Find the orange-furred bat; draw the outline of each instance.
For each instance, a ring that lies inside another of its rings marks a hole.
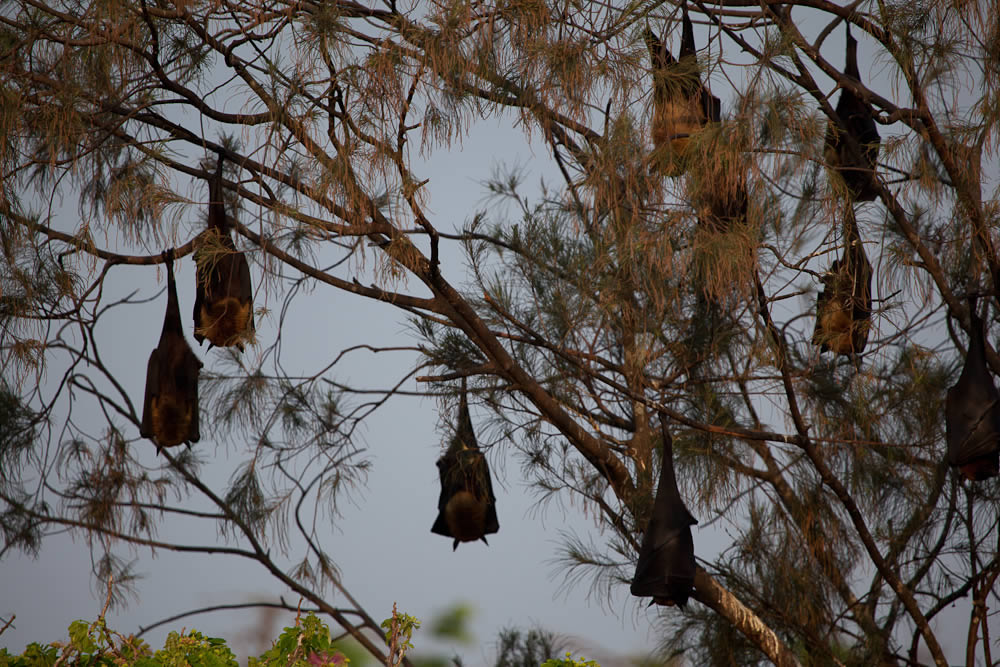
[[[959,467],[964,475],[971,480],[984,480],[1000,475],[1000,396],[987,365],[984,337],[985,324],[976,312],[975,300],[970,298],[970,312],[971,324],[970,339],[964,367],[957,383],[947,391],[945,408],[948,460],[951,466]]]
[[[485,535],[497,533],[499,528],[490,473],[486,459],[477,444],[468,407],[465,380],[463,379],[456,432],[445,454],[437,461],[441,486],[438,504],[439,513],[431,529],[432,533],[454,538],[453,551],[462,542],[481,540],[488,544]]]
[[[174,250],[170,249],[162,253],[167,271],[167,283],[168,301],[160,338],[157,346],[151,353],[148,361],[143,411],[140,434],[154,442],[158,452],[163,448],[200,441],[198,386],[198,377],[202,364],[187,343],[183,332],[173,269]]]
[[[660,417],[663,446],[661,461],[661,472],[651,515],[646,526],[635,572],[630,589],[632,595],[639,597],[653,597],[652,602],[661,605],[677,605],[684,607],[693,588],[696,566],[691,525],[697,524],[697,520],[690,514],[679,494],[673,464],[672,441],[664,419]]]
[[[827,163],[839,173],[855,201],[872,201],[878,196],[873,176],[880,148],[880,138],[871,107],[860,99],[850,90],[843,88],[835,110],[837,115],[860,148],[860,156],[856,155],[843,135],[844,130],[832,122],[828,124],[825,140],[825,158]],[[851,36],[848,24],[846,61],[844,74],[860,84],[860,78],[857,59],[857,41]]]
[[[682,6],[682,37],[679,61],[674,59],[663,40],[647,27],[644,33],[644,39],[650,54],[654,81],[652,132],[654,150],[652,164],[667,176],[676,177],[686,172],[685,158],[690,136],[698,131],[710,121],[719,122],[721,113],[720,99],[711,94],[702,82],[695,52],[693,29],[685,2]]]
[[[850,356],[860,354],[864,351],[869,333],[871,316],[871,290],[872,268],[864,250],[855,219],[852,204],[848,201],[845,223],[845,247],[843,256],[832,264],[829,271],[822,277],[823,291],[818,295],[816,319],[812,339],[813,344],[819,345],[822,351],[831,350],[836,354]]]
[[[220,154],[214,179],[210,184],[210,196],[207,234],[214,235],[214,243],[200,246],[197,256],[196,296],[193,315],[195,328],[194,337],[201,344],[206,337],[212,346],[235,346],[242,352],[244,343],[253,339],[254,326],[251,281],[249,267],[244,253],[237,251],[231,236],[222,187],[223,160]]]

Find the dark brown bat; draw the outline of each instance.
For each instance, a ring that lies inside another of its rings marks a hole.
[[[195,328],[194,337],[201,344],[206,337],[212,346],[235,346],[242,352],[244,342],[253,339],[254,326],[250,270],[244,253],[237,251],[231,236],[229,219],[226,212],[222,185],[223,161],[220,153],[214,180],[210,184],[210,196],[207,234],[214,237],[200,246],[197,256],[196,296],[193,315]]]
[[[462,542],[481,540],[488,544],[485,535],[498,532],[499,528],[490,473],[486,459],[478,446],[472,426],[467,401],[465,380],[463,379],[456,432],[445,454],[437,461],[441,486],[438,504],[439,513],[430,532],[454,539],[453,550]]]
[[[871,316],[871,290],[872,268],[865,253],[854,216],[853,203],[848,203],[845,221],[845,247],[843,256],[832,264],[829,271],[822,277],[823,291],[818,295],[816,319],[812,339],[813,344],[819,345],[822,351],[832,350],[835,354],[851,356],[860,354],[864,351],[869,333]]]
[[[843,88],[835,111],[849,134],[860,147],[860,156],[855,152],[843,134],[843,129],[832,122],[828,124],[825,140],[825,157],[827,164],[837,170],[855,201],[872,201],[878,196],[873,176],[880,148],[880,138],[871,107],[860,99],[850,90]],[[860,84],[860,76],[857,59],[857,41],[852,37],[848,25],[845,75]]]
[[[651,515],[646,526],[635,572],[630,589],[632,595],[639,597],[653,597],[652,603],[662,605],[677,605],[684,607],[693,588],[696,566],[691,525],[697,524],[697,520],[690,514],[679,494],[673,464],[672,441],[664,419],[660,417],[663,446],[661,461],[661,472]]]
[[[153,349],[148,360],[145,393],[140,434],[154,442],[158,452],[163,448],[200,441],[198,386],[198,377],[202,364],[187,343],[183,332],[173,269],[174,250],[170,249],[162,253],[166,265],[168,301],[160,338],[157,347]]]
[[[686,169],[686,152],[690,136],[698,131],[710,121],[719,122],[721,113],[720,99],[711,94],[702,82],[695,52],[693,30],[685,2],[682,6],[682,37],[679,61],[674,59],[663,40],[648,27],[644,32],[644,39],[650,54],[654,81],[652,132],[654,148],[653,164],[667,176],[675,177],[683,174]]]
[[[970,340],[964,367],[957,383],[947,391],[945,407],[946,431],[949,464],[960,469],[969,480],[984,480],[1000,475],[1000,396],[987,365],[985,347],[985,324],[976,312],[975,300],[970,298],[970,315],[971,321]]]

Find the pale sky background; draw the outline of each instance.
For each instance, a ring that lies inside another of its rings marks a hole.
[[[604,542],[591,520],[575,509],[551,505],[541,514],[534,511],[535,499],[523,483],[519,464],[501,447],[490,452],[500,529],[486,544],[462,544],[453,554],[450,540],[431,534],[439,489],[436,465],[443,433],[439,430],[435,400],[400,397],[378,411],[358,435],[373,465],[365,486],[339,507],[342,514],[323,532],[324,546],[340,568],[346,587],[377,621],[389,616],[395,601],[401,610],[428,622],[455,602],[466,601],[477,609],[472,625],[477,645],[442,649],[459,651],[467,666],[492,664],[497,631],[506,626],[527,627],[536,624],[565,637],[586,656],[611,667],[614,655],[646,653],[656,643],[650,629],[658,610],[631,598],[623,585],[609,604],[588,596],[588,581],[566,588],[562,569],[554,563],[563,531],[573,531],[589,542]],[[11,554],[0,567],[0,618],[18,617],[0,639],[0,645],[19,652],[27,642],[65,639],[67,626],[75,619],[96,619],[104,599],[103,585],[91,578],[89,550],[83,538],[63,535],[47,539],[37,560]],[[138,600],[107,615],[110,626],[124,633],[194,607],[262,600],[299,600],[254,562],[223,556],[137,551]],[[526,193],[537,192],[537,182],[562,183],[547,147],[540,140],[530,147],[508,116],[478,122],[468,136],[450,150],[439,149],[416,174],[428,179],[430,219],[443,230],[458,230],[478,211],[489,208],[482,183],[500,164],[524,166]],[[284,330],[282,361],[290,372],[330,359],[335,351],[355,344],[404,345],[413,343],[403,311],[320,285],[312,293],[299,295]],[[128,325],[112,333],[109,319],[102,352],[141,410],[146,360],[160,333],[165,295],[150,304],[122,309]],[[228,639],[244,663],[247,650],[260,651],[244,639],[260,620],[258,611],[200,614],[148,633],[145,638],[157,649],[168,631],[188,627]],[[354,385],[387,388],[413,366],[414,358],[404,353],[354,356],[333,370],[332,377]],[[209,461],[202,476],[220,493],[245,456],[245,450],[215,443],[205,429],[196,450]],[[165,275],[146,268],[116,267],[107,285],[107,304],[138,288],[142,297],[151,297],[165,286]],[[194,298],[193,264],[188,257],[176,265],[182,315],[191,345],[208,369],[219,368],[222,351],[197,347],[190,335],[190,311]],[[722,526],[707,526],[712,518],[694,510],[702,525],[693,527],[697,555],[710,561],[729,541]],[[272,308],[272,315],[257,320],[258,337],[266,346],[273,338],[281,301],[258,293],[254,305]],[[201,536],[176,521],[161,528],[160,538],[191,544],[215,541],[214,530]],[[457,288],[465,284],[466,266],[455,247],[442,257],[442,272]],[[965,634],[940,638],[954,661],[961,657]],[[294,619],[292,613],[278,612],[268,636],[274,637]],[[716,71],[713,88],[728,113],[730,96]],[[208,197],[203,183],[193,183],[181,191],[200,202]],[[417,651],[434,646],[426,629],[415,635]],[[193,217],[179,237],[183,243],[198,229],[202,219]],[[826,44],[835,63],[843,40],[835,35]],[[134,446],[147,449],[152,462],[153,444],[139,439]],[[968,615],[960,604],[955,608],[964,628]],[[260,271],[251,264],[255,288],[260,284]],[[303,553],[290,553],[286,565],[299,561]],[[340,267],[336,275],[365,277]],[[736,49],[726,40],[727,57],[736,57]],[[419,389],[411,379],[402,390]],[[421,288],[412,281],[409,288],[422,295]],[[882,214],[867,206],[871,219]],[[789,306],[807,307],[808,299]],[[781,428],[780,415],[770,421]],[[59,379],[53,370],[46,380]],[[126,435],[138,438],[137,428]]]
[[[601,540],[591,521],[577,511],[550,504],[540,515],[515,460],[501,458],[510,451],[490,453],[501,531],[484,543],[462,544],[453,554],[450,540],[431,534],[440,489],[436,464],[442,439],[435,400],[399,396],[369,419],[358,435],[372,464],[367,485],[339,506],[343,516],[328,527],[324,546],[340,568],[347,588],[377,621],[389,616],[395,600],[401,610],[428,622],[455,602],[468,602],[477,609],[471,626],[479,646],[457,648],[468,666],[492,662],[497,631],[506,625],[527,629],[533,623],[570,638],[607,665],[609,654],[645,652],[654,645],[648,629],[656,611],[635,605],[624,586],[609,606],[588,598],[587,584],[565,589],[562,570],[554,563],[562,530]],[[72,620],[96,618],[104,601],[104,588],[91,578],[88,546],[83,539],[60,536],[47,539],[37,561],[18,555],[7,558],[0,573],[0,615],[18,614],[14,624],[0,639],[0,644],[17,650],[30,641],[61,639]],[[112,628],[127,633],[188,608],[284,597],[294,605],[298,599],[254,562],[220,556],[138,551],[138,601],[107,615]],[[501,162],[526,168],[526,192],[535,191],[540,177],[554,184],[559,177],[544,146],[531,150],[521,130],[492,121],[480,121],[459,147],[438,151],[417,174],[431,178],[430,218],[445,230],[459,230],[476,212],[490,207],[481,184]],[[331,358],[336,350],[358,344],[405,345],[414,343],[402,311],[320,285],[311,294],[298,295],[283,333],[282,362],[289,371]],[[147,357],[159,337],[165,294],[151,304],[120,309],[129,323],[104,339],[103,355],[131,392],[140,410]],[[414,365],[414,356],[404,353],[358,354],[336,367],[331,377],[351,385],[387,388]],[[144,636],[156,649],[169,630],[190,627],[235,641],[258,621],[257,611],[202,614],[153,631]],[[194,448],[212,462],[202,469],[216,491],[223,491],[246,452],[215,443],[203,425],[202,440]],[[140,296],[151,297],[165,286],[165,271],[155,283],[150,268],[117,267],[107,285],[107,304],[139,288]],[[194,291],[193,264],[188,257],[175,265],[182,319],[188,330]],[[465,282],[466,263],[455,247],[442,256],[442,272],[457,287]],[[212,542],[213,534],[191,534],[188,526],[174,522],[161,530],[160,537],[188,544]],[[271,295],[272,314],[257,321],[258,339],[272,341],[281,303]],[[187,330],[189,342],[208,369],[218,369],[225,352],[198,347]],[[280,612],[272,636],[293,620],[293,614]],[[415,635],[416,650],[431,643],[428,629]],[[197,182],[189,196],[205,199],[205,186]],[[700,556],[709,547],[694,528]],[[424,388],[411,379],[402,387],[405,392]],[[133,446],[147,448],[152,458],[153,444],[139,439]],[[304,554],[292,552],[287,563],[297,562]],[[423,287],[411,281],[410,288],[420,295]],[[252,265],[255,290],[260,272]],[[254,305],[265,305],[259,292]],[[60,377],[50,370],[48,380]]]

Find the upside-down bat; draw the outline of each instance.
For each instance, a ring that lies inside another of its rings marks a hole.
[[[685,2],[682,6],[682,37],[679,61],[674,59],[663,40],[647,26],[644,32],[644,39],[650,54],[654,81],[652,132],[654,150],[652,163],[667,176],[675,177],[683,174],[686,169],[685,158],[690,136],[698,131],[710,121],[716,122],[720,121],[721,101],[709,92],[702,82],[695,52],[693,30]]]
[[[672,441],[664,420],[661,416],[661,428],[663,447],[661,462],[661,472],[651,515],[646,526],[635,572],[630,589],[632,595],[639,597],[653,597],[652,604],[685,606],[694,584],[696,566],[691,525],[697,524],[697,520],[690,514],[679,494],[673,464]]]
[[[213,237],[208,244],[203,243],[196,256],[197,271],[195,304],[193,313],[195,326],[194,337],[201,344],[206,337],[212,346],[235,346],[242,352],[244,342],[252,339],[255,328],[253,316],[252,289],[249,267],[244,253],[237,251],[231,237],[222,186],[223,160],[220,154],[214,179],[210,184],[210,196],[207,234]]]
[[[170,249],[162,253],[167,271],[167,283],[168,301],[160,338],[157,347],[153,349],[148,360],[143,412],[140,434],[154,442],[158,452],[163,448],[200,441],[198,387],[198,377],[202,364],[187,343],[183,332],[173,269],[174,250]]]
[[[854,215],[853,204],[848,202],[845,222],[845,249],[842,257],[834,261],[829,270],[822,278],[823,290],[817,297],[817,310],[812,342],[820,346],[821,351],[832,350],[835,354],[851,356],[861,354],[866,346],[871,321],[871,290],[872,268],[864,251]]]
[[[851,90],[843,88],[835,110],[837,115],[846,128],[847,133],[856,141],[861,155],[857,155],[843,135],[844,130],[831,121],[828,125],[825,140],[825,158],[827,163],[839,173],[855,201],[873,201],[877,195],[874,179],[874,171],[880,148],[880,139],[871,107],[860,99]],[[857,59],[857,41],[851,36],[848,24],[845,75],[860,84],[860,76]]]
[[[970,298],[970,339],[964,367],[957,383],[947,391],[945,404],[946,434],[949,464],[959,468],[969,480],[985,480],[1000,474],[1000,396],[987,365],[984,339],[985,324],[976,312],[975,300]]]
[[[478,446],[472,426],[467,401],[466,385],[463,379],[456,432],[445,454],[437,461],[441,486],[438,504],[439,513],[431,529],[433,533],[453,538],[453,552],[461,542],[480,540],[488,544],[485,535],[498,532],[499,528],[490,473],[486,459]]]

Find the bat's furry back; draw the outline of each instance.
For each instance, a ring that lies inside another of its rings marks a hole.
[[[198,379],[202,364],[184,338],[173,270],[173,249],[164,252],[164,258],[167,269],[167,289],[168,299],[161,335],[157,345],[151,352],[148,362],[140,434],[153,441],[158,449],[200,441]]]
[[[195,337],[200,344],[205,338],[213,345],[221,347],[235,346],[242,351],[244,342],[251,340],[254,327],[248,265],[244,254],[233,251],[220,257],[214,266],[208,266],[207,259],[199,268],[199,288],[196,296]],[[202,272],[209,274],[203,277]]]
[[[950,464],[959,468],[968,479],[976,481],[992,478],[1000,475],[1000,395],[987,364],[982,320],[976,315],[974,302],[969,304],[972,317],[972,331],[963,371],[957,383],[947,391],[945,409],[948,458]]]
[[[208,228],[204,233],[196,257],[197,270],[196,283],[196,296],[193,315],[195,327],[194,335],[199,344],[208,339],[211,345],[222,347],[235,346],[242,352],[244,343],[253,341],[254,333],[251,275],[245,254],[237,251],[231,236],[231,220],[227,215],[223,189],[223,160],[220,154],[214,179],[210,182]]]
[[[871,107],[858,97],[849,88],[843,88],[835,111],[846,127],[846,134],[853,138],[860,148],[860,157],[856,156],[842,129],[831,121],[828,125],[825,140],[824,156],[827,163],[842,179],[852,198],[856,201],[872,201],[877,197],[878,191],[874,178],[874,173],[880,149],[880,138]],[[848,28],[845,67],[845,75],[860,83],[860,76],[857,60],[857,42],[850,34]]]
[[[485,535],[498,532],[499,528],[489,468],[484,455],[477,449],[453,448],[437,461],[441,485],[441,492],[438,505],[439,512],[431,529],[433,533],[453,538],[453,551],[462,542],[482,540],[486,543]]]
[[[663,39],[647,27],[644,32],[644,38],[651,60],[653,80],[653,111],[651,121],[651,134],[654,148],[650,164],[666,176],[677,177],[687,170],[690,138],[697,133],[709,122],[719,122],[721,106],[719,98],[712,95],[702,83],[695,50],[692,25],[685,4],[682,8],[682,41],[679,60],[672,56]]]
[[[697,523],[684,504],[678,490],[673,465],[672,441],[665,425],[661,420],[661,429],[664,446],[661,461],[661,470],[651,514],[646,525],[630,592],[636,597],[652,597],[655,604],[685,606],[694,585],[696,566],[692,532],[690,526]]]
[[[853,204],[848,203],[845,215],[845,247],[842,257],[834,261],[829,270],[822,278],[823,289],[817,298],[817,309],[812,342],[820,347],[822,353],[831,349],[835,354],[850,356],[863,354],[869,335],[872,312],[871,305],[872,299],[871,284],[873,270],[864,250],[854,215]]]

